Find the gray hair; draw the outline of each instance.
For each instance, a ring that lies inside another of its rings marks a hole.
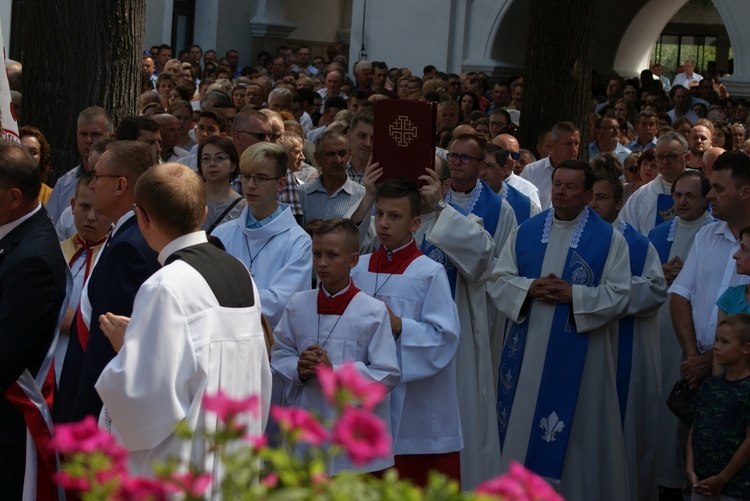
[[[688,152],[688,144],[686,140],[682,134],[675,132],[671,132],[664,135],[658,139],[657,144],[664,143],[671,141],[675,141],[679,143],[683,152]]]

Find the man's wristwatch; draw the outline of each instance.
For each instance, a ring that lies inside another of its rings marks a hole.
[[[442,199],[441,199],[433,210],[436,211],[440,211],[446,208],[447,206],[446,202]]]

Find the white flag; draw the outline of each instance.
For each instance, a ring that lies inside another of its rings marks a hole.
[[[2,139],[7,141],[20,142],[19,133],[15,111],[11,103],[11,95],[5,66],[6,56],[6,50],[2,36],[2,30],[0,26],[0,45],[2,48],[2,67],[0,73],[0,126],[2,129]]]

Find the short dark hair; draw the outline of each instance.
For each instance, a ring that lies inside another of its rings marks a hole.
[[[475,134],[471,134],[465,133],[457,136],[451,141],[451,145],[457,141],[473,141],[477,146],[479,150],[479,157],[482,161],[486,158],[487,150],[487,145],[486,141],[479,136]]]
[[[313,240],[316,236],[320,236],[331,233],[342,233],[344,237],[344,243],[352,253],[357,253],[359,248],[359,233],[357,225],[351,219],[345,218],[331,218],[323,221],[317,226],[313,232]]]
[[[364,123],[373,127],[374,123],[374,115],[370,112],[361,112],[354,115],[351,120],[350,125],[350,130],[352,130],[360,123]]]
[[[226,132],[226,125],[227,121],[223,114],[219,112],[214,108],[209,109],[205,109],[200,112],[196,120],[196,124],[201,118],[205,117],[210,119],[216,121],[218,125],[221,132]]]
[[[621,182],[619,178],[609,173],[604,172],[600,172],[595,175],[595,182],[604,181],[609,182],[613,189],[613,194],[615,199],[623,199],[624,193],[623,183]]]
[[[225,136],[213,135],[208,137],[199,145],[197,153],[198,171],[199,175],[205,180],[205,179],[201,166],[201,159],[204,147],[207,145],[214,145],[227,155],[234,167],[234,168],[230,174],[230,180],[235,179],[239,174],[239,156],[236,148],[232,140]]]
[[[152,118],[142,115],[131,115],[123,118],[116,131],[116,139],[123,140],[136,141],[138,138],[142,130],[154,132],[160,132],[160,126],[158,122]]]
[[[175,236],[181,236],[198,230],[203,221],[206,204],[205,188],[199,176],[187,166],[176,163],[166,163],[158,168],[146,170],[139,178],[135,187],[135,202],[146,215],[161,224],[167,231]]]
[[[498,146],[491,143],[486,144],[486,152],[494,158],[497,165],[502,168],[507,164],[507,158],[505,154],[505,150]]]
[[[421,197],[417,185],[413,180],[403,177],[395,177],[389,179],[378,186],[376,190],[376,200],[383,198],[398,198],[407,197],[409,202],[410,210],[410,215],[412,218],[420,215],[421,205]]]
[[[347,109],[346,99],[340,96],[329,96],[325,101],[324,108],[324,112],[328,112],[332,108],[338,109],[340,110]]]
[[[24,200],[28,201],[37,200],[41,187],[41,176],[40,171],[32,157],[21,146],[8,142],[0,142],[0,188],[7,189],[15,188],[20,190]]]
[[[671,189],[671,194],[673,195],[677,184],[681,179],[689,177],[694,177],[699,179],[701,187],[701,194],[704,198],[707,195],[711,188],[710,181],[708,177],[701,171],[693,169],[687,169],[679,175],[672,184]]]
[[[741,152],[726,151],[718,157],[713,166],[713,171],[730,169],[732,178],[738,185],[750,184],[750,157]]]
[[[588,163],[577,159],[572,159],[561,162],[553,171],[552,176],[553,180],[555,173],[558,169],[564,168],[567,169],[584,171],[585,181],[584,189],[588,190],[592,189],[595,181],[595,173]]]

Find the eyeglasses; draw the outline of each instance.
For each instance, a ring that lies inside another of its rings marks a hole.
[[[670,154],[664,155],[658,154],[654,156],[654,159],[658,162],[662,162],[666,160],[671,163],[675,161],[676,159],[685,154],[686,153],[682,153],[678,154]]]
[[[498,127],[503,128],[507,126],[507,123],[500,121],[490,121],[489,124],[490,127]]]
[[[269,181],[281,179],[283,177],[274,177],[256,176],[245,174],[240,174],[239,176],[241,183],[246,183],[252,180],[256,186],[265,186]]]
[[[100,178],[115,178],[126,177],[118,174],[109,174],[111,175],[103,174],[99,174],[95,172],[92,172],[91,174],[93,178],[94,181],[96,181]]]
[[[674,192],[672,196],[675,201],[685,198],[688,202],[692,202],[700,198],[703,198],[703,196],[694,194],[689,192],[685,193],[678,192]]]
[[[520,152],[513,152],[508,150],[504,150],[503,153],[506,157],[509,157],[514,160],[519,160],[520,158]]]
[[[611,199],[616,197],[601,193],[596,195],[593,198],[594,201],[598,203],[604,203]]]
[[[131,208],[135,213],[137,208],[138,209],[142,212],[143,216],[147,222],[150,222],[150,219],[147,213],[143,207],[138,205],[134,202],[131,207]]]
[[[459,155],[455,153],[450,153],[446,156],[450,162],[455,162],[459,160],[462,164],[466,165],[470,164],[474,160],[478,161],[482,161],[483,159],[465,154]]]
[[[202,156],[200,160],[202,164],[207,164],[213,162],[217,164],[225,161],[231,158],[225,154],[218,154],[213,157],[206,155]]]
[[[250,135],[254,137],[259,141],[264,141],[268,139],[270,141],[272,136],[274,136],[270,133],[261,133],[246,131],[239,130],[233,129],[233,132],[242,133]]]

